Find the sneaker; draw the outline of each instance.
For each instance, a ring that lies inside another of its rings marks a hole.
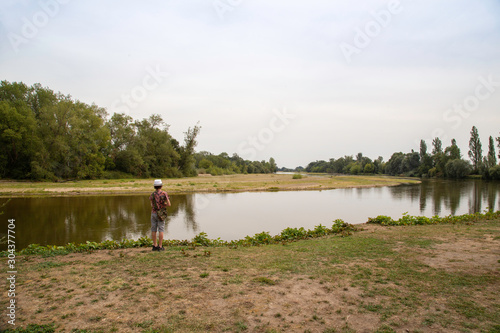
[[[157,250],[158,251],[165,251],[165,249],[162,245],[162,247],[158,247]]]
[[[157,246],[153,246],[152,249],[152,251],[159,251],[159,247]]]

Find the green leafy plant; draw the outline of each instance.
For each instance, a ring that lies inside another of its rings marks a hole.
[[[191,240],[163,240],[163,246],[168,247],[190,246],[191,247],[201,246],[210,247],[218,247],[225,246],[231,248],[236,248],[239,246],[253,246],[284,243],[335,234],[345,237],[358,230],[355,226],[345,222],[341,218],[333,221],[332,227],[329,228],[320,224],[310,231],[303,228],[286,228],[280,234],[273,236],[266,231],[239,240],[225,241],[218,238],[214,240],[208,238],[208,235],[204,232],[199,233]],[[87,241],[81,244],[69,243],[63,246],[31,244],[18,253],[25,255],[37,255],[48,256],[63,255],[75,252],[92,252],[96,250],[124,248],[145,247],[150,247],[153,241],[147,237],[142,237],[137,240],[124,239],[120,242],[109,240],[100,243]],[[369,218],[367,223],[371,223],[383,225],[420,225],[449,223],[453,224],[458,223],[472,223],[485,220],[498,219],[500,216],[500,211],[495,212],[491,211],[486,211],[483,213],[467,214],[455,216],[436,217],[429,218],[422,216],[412,216],[405,212],[399,220],[394,220],[390,217],[381,215],[374,218]],[[2,251],[0,255],[4,257],[8,255],[8,251]]]
[[[400,219],[394,220],[390,217],[381,215],[374,218],[369,218],[367,222],[368,223],[378,224],[386,226],[420,225],[441,224],[451,224],[467,222],[468,223],[479,221],[495,219],[500,217],[500,211],[495,212],[488,210],[483,213],[467,214],[454,216],[450,215],[443,217],[433,216],[435,217],[430,218],[423,216],[412,216],[405,212]]]

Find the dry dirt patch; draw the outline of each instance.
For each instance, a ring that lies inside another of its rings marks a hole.
[[[327,238],[322,241],[306,241],[295,246],[264,247],[243,249],[211,248],[211,256],[204,257],[204,248],[186,249],[187,257],[177,248],[153,254],[149,248],[96,251],[90,254],[73,254],[55,257],[19,256],[19,264],[22,269],[18,286],[19,318],[23,318],[22,324],[34,323],[43,324],[56,323],[58,330],[81,329],[124,332],[140,332],[164,327],[176,332],[331,332],[373,332],[382,327],[390,325],[398,332],[407,330],[436,331],[463,332],[462,321],[481,327],[480,315],[493,322],[488,313],[466,318],[450,305],[450,293],[454,302],[465,296],[465,306],[473,300],[477,309],[494,309],[498,304],[499,284],[485,282],[481,287],[461,285],[456,293],[448,287],[447,293],[439,293],[439,282],[432,278],[445,271],[458,278],[462,275],[495,277],[499,275],[499,239],[494,232],[470,235],[464,232],[466,227],[457,227],[449,233],[434,233],[438,226],[414,227],[383,227],[375,225],[361,225],[365,229],[342,242]],[[331,245],[334,252],[342,244],[352,245],[363,239],[388,240],[379,246],[388,246],[402,257],[408,256],[410,264],[422,262],[413,266],[431,277],[426,280],[435,294],[417,290],[404,281],[407,275],[391,280],[388,275],[400,268],[391,265],[395,260],[390,254],[386,257],[354,256],[345,261],[334,259],[324,250]],[[282,271],[272,269],[272,254],[289,256],[300,264],[316,265],[320,270]],[[264,257],[270,262],[265,270],[258,268]],[[367,271],[371,276],[356,280],[355,275]],[[328,269],[335,273],[321,275],[320,271]],[[423,243],[407,242],[416,238]],[[239,262],[251,262],[256,264],[246,265]]]
[[[463,271],[475,274],[499,272],[498,262],[500,259],[500,241],[494,240],[492,236],[482,239],[463,239],[457,242],[445,242],[433,245],[432,249],[425,251],[427,255],[423,258],[423,262],[434,268],[442,269],[450,271]]]

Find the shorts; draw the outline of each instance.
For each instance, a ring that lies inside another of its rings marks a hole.
[[[157,213],[155,212],[154,211],[151,215],[151,231],[154,232],[164,232],[165,226],[165,221],[161,221],[158,217]]]

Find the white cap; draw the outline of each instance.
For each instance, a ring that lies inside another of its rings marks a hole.
[[[161,179],[158,179],[154,180],[154,184],[155,188],[157,186],[162,186],[162,182]]]

